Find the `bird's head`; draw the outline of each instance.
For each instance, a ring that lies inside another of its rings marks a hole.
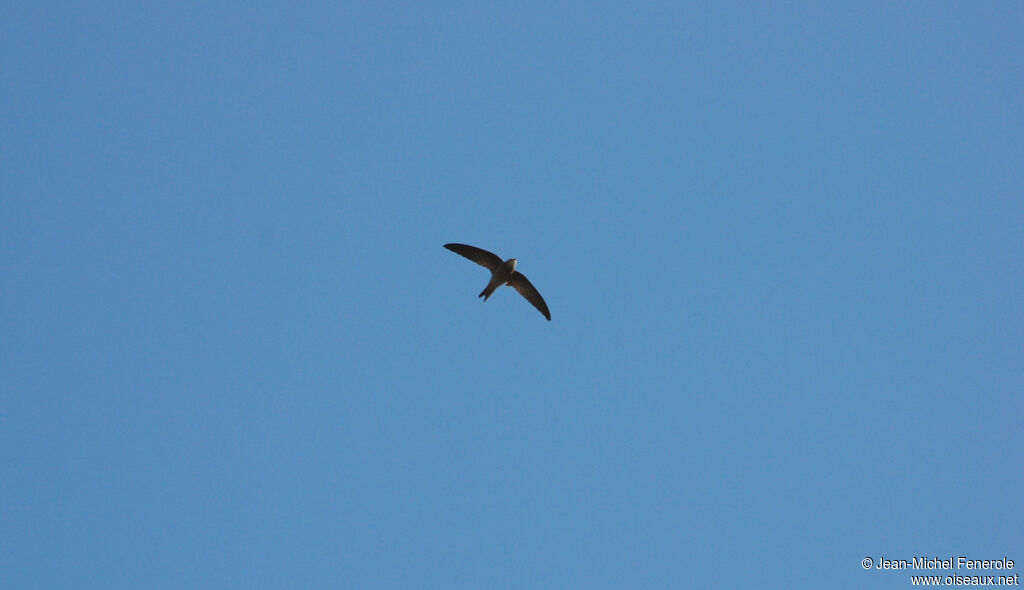
[[[509,258],[505,263],[506,266],[510,272],[515,270],[517,262],[517,259],[513,258]]]

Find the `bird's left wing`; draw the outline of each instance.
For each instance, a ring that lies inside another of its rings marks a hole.
[[[522,273],[517,271],[512,273],[512,277],[509,282],[513,287],[550,321],[551,317],[548,307],[542,297],[536,289]]]
[[[490,252],[476,247],[457,243],[449,243],[444,245],[445,248],[456,253],[485,267],[493,272],[504,263],[501,258]]]

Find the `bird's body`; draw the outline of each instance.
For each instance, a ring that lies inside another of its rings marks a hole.
[[[499,266],[492,270],[492,277],[488,284],[478,297],[483,297],[485,302],[496,289],[504,284],[512,286],[511,281],[514,273],[517,260],[513,258],[503,262]]]
[[[539,293],[524,275],[515,270],[518,261],[514,258],[503,261],[496,255],[488,251],[468,245],[455,243],[444,244],[444,247],[473,261],[492,271],[492,277],[479,296],[486,301],[497,288],[503,285],[512,286],[550,321],[551,317],[547,305]]]

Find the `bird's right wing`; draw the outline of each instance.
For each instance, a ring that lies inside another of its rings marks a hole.
[[[509,282],[513,287],[550,321],[551,315],[547,305],[542,297],[525,275],[517,271],[512,273],[512,277]]]
[[[503,261],[496,255],[488,251],[468,245],[455,243],[447,243],[444,247],[470,260],[487,268],[493,272],[503,264]]]

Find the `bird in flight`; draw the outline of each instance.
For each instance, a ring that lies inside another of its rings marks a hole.
[[[504,284],[512,286],[550,321],[551,317],[549,310],[544,300],[536,289],[523,274],[515,270],[517,261],[514,257],[504,261],[496,255],[488,251],[468,245],[455,243],[447,243],[444,247],[492,271],[492,276],[488,284],[479,295],[485,302],[497,288]]]

